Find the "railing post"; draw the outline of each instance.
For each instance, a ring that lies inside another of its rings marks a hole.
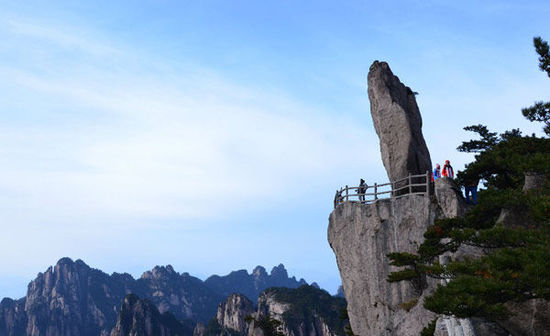
[[[378,199],[377,194],[377,184],[375,181],[374,186],[374,199],[376,200]]]
[[[430,184],[431,180],[430,171],[428,170],[426,170],[426,196],[430,196]]]
[[[412,176],[410,172],[409,173],[408,179],[409,189],[409,194],[412,194]]]
[[[348,190],[348,185],[346,185],[346,194],[345,199],[346,197],[346,202],[350,201],[349,200],[349,196],[348,196],[349,194],[349,190],[348,192],[349,188]]]

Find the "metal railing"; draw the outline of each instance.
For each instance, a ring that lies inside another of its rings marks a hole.
[[[431,172],[427,170],[425,174],[414,175],[410,174],[406,177],[392,182],[381,184],[367,185],[364,191],[362,191],[360,186],[352,187],[346,186],[337,191],[334,200],[334,207],[345,202],[360,203],[366,204],[375,202],[380,199],[396,198],[408,195],[414,194],[429,195],[431,188]],[[367,191],[372,190],[372,192]]]

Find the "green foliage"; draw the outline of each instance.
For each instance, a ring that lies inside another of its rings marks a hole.
[[[279,328],[281,325],[283,323],[273,318],[268,315],[265,315],[256,320],[256,326],[258,326],[263,332],[265,336],[284,336],[283,332],[279,331]]]
[[[475,157],[475,161],[467,165],[465,170],[457,174],[458,181],[461,183],[468,178],[473,178],[484,179],[486,182],[486,187],[494,187],[500,189],[514,188],[519,189],[523,185],[524,175],[525,172],[535,172],[545,174],[550,173],[550,139],[546,138],[540,138],[533,136],[527,137],[523,137],[517,132],[508,132],[501,135],[497,143],[491,147],[486,149]]]
[[[346,324],[344,327],[344,331],[345,335],[352,336],[354,336],[351,326],[349,323],[349,317],[348,312],[346,308],[341,308],[340,310],[340,314],[339,318]]]
[[[543,122],[545,125],[543,129],[546,134],[550,136],[550,102],[537,101],[533,106],[526,108],[522,109],[522,113],[528,120],[533,121]],[[547,42],[540,37],[534,37],[534,43],[536,51],[539,55],[539,66],[540,70],[545,71],[550,78],[550,55],[549,46]]]
[[[218,322],[216,318],[212,318],[208,323],[205,328],[205,330],[203,334],[203,336],[217,336],[221,335],[228,336],[240,336],[240,333],[238,331],[227,328],[222,327]],[[248,315],[247,318],[249,317]],[[246,322],[246,317],[245,320]]]
[[[341,318],[342,309],[345,309],[346,305],[345,299],[332,296],[324,290],[318,289],[312,286],[304,285],[296,289],[284,288],[271,288],[265,291],[274,295],[277,301],[290,304],[290,308],[283,314],[284,321],[291,329],[296,328],[303,323],[307,326],[314,320],[316,316],[322,318],[329,328],[338,335],[345,335],[345,327],[347,322]]]
[[[523,108],[522,111],[523,116],[527,118],[530,121],[536,121],[546,123],[542,130],[548,135],[550,135],[550,102],[536,101],[534,105],[527,108]]]
[[[457,148],[458,151],[465,152],[481,152],[485,150],[494,146],[498,141],[497,133],[489,132],[486,126],[480,124],[478,125],[467,126],[462,129],[467,131],[471,131],[477,133],[481,139],[477,140],[472,140],[465,142]]]
[[[437,322],[437,318],[436,318],[427,326],[421,331],[421,336],[433,336],[435,332],[436,322]]]
[[[550,51],[548,43],[545,41],[540,37],[535,37],[533,41],[534,41],[534,44],[536,51],[539,55],[539,67],[541,71],[545,71],[550,78]]]

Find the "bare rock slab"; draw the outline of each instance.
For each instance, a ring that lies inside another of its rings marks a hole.
[[[374,126],[380,140],[381,155],[389,180],[393,181],[407,177],[409,173],[414,174],[421,174],[431,171],[431,158],[422,133],[422,119],[416,101],[414,92],[400,81],[398,77],[394,75],[386,62],[375,61],[371,66],[368,76],[368,93]]]

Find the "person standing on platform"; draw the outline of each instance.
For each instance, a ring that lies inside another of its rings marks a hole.
[[[368,186],[365,181],[364,179],[360,179],[360,183],[358,188],[359,200],[360,202],[364,202],[365,200],[365,194],[367,190]]]
[[[451,165],[449,160],[446,160],[442,170],[442,175],[443,177],[447,177],[453,179],[454,177],[454,171]]]
[[[439,164],[436,164],[436,168],[434,169],[433,174],[432,180],[434,181],[441,177],[441,169]]]

